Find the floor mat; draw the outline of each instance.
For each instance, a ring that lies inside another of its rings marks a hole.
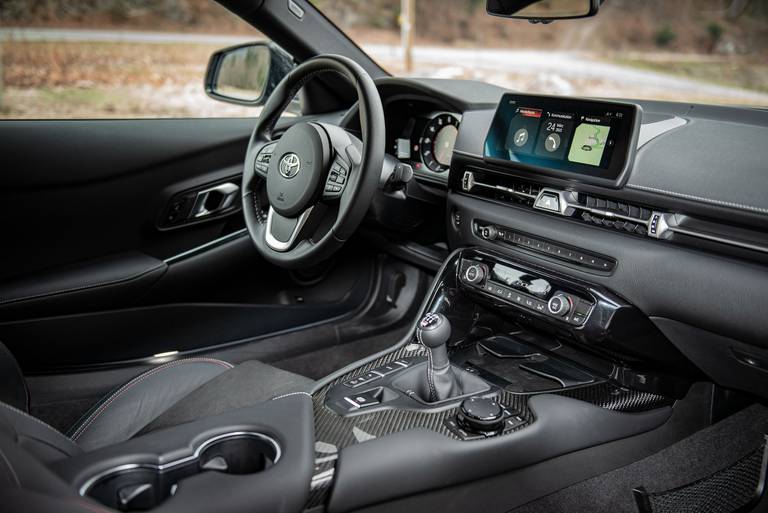
[[[380,335],[360,339],[347,343],[333,346],[305,354],[270,363],[276,367],[302,375],[316,380],[320,379],[345,366],[356,361],[390,347],[405,336],[411,329],[412,325],[409,321],[401,327]]]
[[[639,513],[736,513],[753,511],[757,502],[762,498],[764,487],[766,459],[766,448],[764,444],[731,466],[725,468],[705,478],[672,490],[650,492],[641,487],[635,490]]]
[[[666,490],[685,485],[708,476],[744,457],[762,444],[764,434],[768,432],[768,408],[758,405],[754,405],[655,454],[629,465],[587,480],[513,510],[514,513],[636,513],[637,509],[632,490],[640,485],[649,490]]]

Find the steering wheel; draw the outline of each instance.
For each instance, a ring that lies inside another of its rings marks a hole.
[[[311,59],[294,68],[275,88],[264,106],[249,142],[244,167],[242,189],[242,205],[247,228],[258,252],[268,261],[281,267],[296,268],[319,262],[337,251],[359,226],[375,194],[383,166],[385,147],[385,124],[382,104],[374,82],[364,69],[352,60],[338,55],[323,55]],[[335,71],[351,82],[357,91],[362,140],[339,126],[321,122],[296,122],[275,141],[274,129],[279,117],[302,86],[318,74]]]

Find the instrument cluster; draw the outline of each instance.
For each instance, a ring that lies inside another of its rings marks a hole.
[[[461,120],[461,115],[445,111],[432,110],[422,113],[413,114],[413,103],[409,102],[405,105],[408,116],[394,116],[388,119],[395,122],[390,127],[390,146],[388,151],[393,153],[399,160],[411,164],[418,175],[447,180],[452,156]]]

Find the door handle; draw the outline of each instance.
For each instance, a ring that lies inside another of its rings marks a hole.
[[[226,182],[197,192],[194,204],[189,217],[196,219],[219,213],[231,207],[238,198],[240,190],[239,186],[230,182]]]

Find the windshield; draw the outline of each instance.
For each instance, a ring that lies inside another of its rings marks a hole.
[[[485,14],[485,0],[314,0],[315,5],[385,69],[394,75],[479,80],[526,93],[667,100],[702,103],[768,106],[768,0],[606,0],[596,17],[543,24],[532,24],[524,20],[496,18]],[[411,1],[415,5],[413,18],[402,14],[401,6],[406,13]],[[410,63],[405,51],[412,39]],[[413,31],[408,35],[408,19],[412,19]]]

